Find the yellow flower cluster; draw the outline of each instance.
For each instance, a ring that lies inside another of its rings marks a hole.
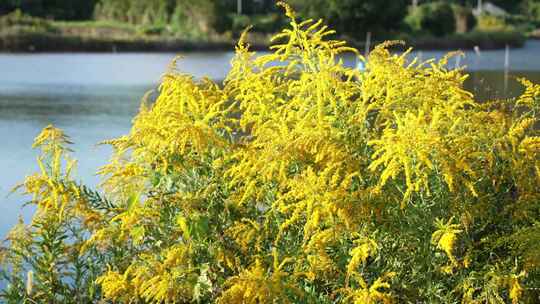
[[[110,288],[130,297],[140,297],[150,302],[193,298],[187,279],[198,270],[183,265],[184,274],[176,273],[154,258],[156,244],[142,245],[154,238],[152,230],[162,229],[163,208],[172,208],[176,224],[166,228],[180,240],[164,242],[158,246],[190,246],[195,256],[206,255],[213,276],[228,278],[216,300],[222,303],[266,303],[296,299],[301,286],[326,279],[337,291],[342,277],[342,300],[362,303],[391,302],[390,270],[369,272],[370,259],[378,259],[380,252],[377,238],[373,236],[358,237],[358,231],[372,231],[371,219],[382,219],[397,201],[402,210],[410,203],[445,192],[451,198],[467,200],[467,204],[483,199],[484,180],[498,158],[509,158],[515,176],[532,166],[518,163],[536,161],[536,181],[517,183],[517,187],[528,187],[529,194],[538,183],[538,139],[527,134],[536,116],[509,117],[503,112],[475,102],[472,94],[462,88],[466,77],[461,71],[446,69],[449,56],[437,62],[408,62],[409,51],[395,56],[388,49],[393,43],[379,45],[366,61],[341,41],[325,40],[332,33],[319,21],[298,22],[291,8],[282,3],[292,26],[275,37],[274,53],[256,57],[242,36],[229,74],[221,87],[206,79],[199,82],[171,69],[164,77],[156,103],[142,108],[129,135],[111,142],[117,151],[111,164],[102,171],[110,177],[105,184],[108,189],[125,194],[122,198],[139,197],[125,206],[124,212],[111,219],[113,228],[105,226],[126,242],[145,248],[121,275],[138,270],[139,276],[128,275],[130,289]],[[440,267],[450,273],[471,263],[460,261],[455,248],[463,230],[451,220],[447,223],[438,220],[431,242],[445,252],[451,264]],[[365,73],[345,67],[339,56],[348,51],[367,63]],[[528,90],[514,105],[533,108],[538,99],[537,87],[523,80]],[[295,259],[268,270],[270,252],[276,253],[293,254]],[[351,259],[343,265],[338,256],[343,247]],[[109,278],[105,276],[100,282],[107,296]],[[380,276],[369,287],[364,277]],[[220,205],[217,215],[212,204]],[[141,263],[152,267],[140,270]]]

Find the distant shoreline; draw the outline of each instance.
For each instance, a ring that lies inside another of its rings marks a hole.
[[[112,39],[92,37],[48,34],[23,33],[25,34],[9,34],[0,36],[0,53],[64,53],[69,52],[73,53],[88,52],[105,53],[154,52],[192,52],[233,51],[236,41],[198,41],[179,39],[157,38]],[[522,47],[527,39],[524,35],[513,33],[470,33],[441,38],[429,37],[421,37],[415,38],[407,37],[403,38],[407,45],[419,50],[446,50],[471,49],[477,46],[484,50],[503,49],[507,45],[513,48]],[[251,49],[258,51],[268,50],[268,43],[250,42]],[[365,47],[364,43],[351,42],[350,45],[362,51]],[[379,43],[374,41],[373,45]]]

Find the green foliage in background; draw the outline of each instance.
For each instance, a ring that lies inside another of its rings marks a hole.
[[[436,36],[442,36],[454,33],[456,29],[456,20],[452,5],[444,1],[438,1],[436,2],[428,3],[420,5],[416,8],[410,8],[410,12],[405,19],[405,23],[409,25],[412,30],[419,32],[424,31]]]
[[[306,18],[323,19],[332,27],[342,34],[357,38],[364,38],[366,32],[383,33],[400,28],[403,19],[407,12],[407,7],[411,2],[407,0],[383,1],[331,0],[293,0],[289,3],[298,10],[300,15]]]
[[[523,11],[526,13],[524,14],[538,23],[536,24],[540,26],[540,0],[525,0],[523,4]]]
[[[135,25],[140,26],[145,33],[170,33],[187,37],[191,37],[207,34],[211,32],[214,21],[214,17],[215,9],[213,1],[205,0],[116,0],[99,0],[94,11],[94,16],[95,20],[124,22]]]
[[[27,14],[38,17],[55,19],[58,20],[78,20],[91,19],[92,17],[93,10],[97,0],[2,0],[0,3],[0,13],[8,13],[18,9]]]
[[[241,14],[238,14],[238,0],[84,0],[2,0],[0,4],[0,15],[19,9],[25,14],[36,17],[59,20],[96,20],[101,22],[124,23],[136,27],[135,33],[145,35],[206,40],[210,37],[237,37],[247,26],[252,26],[252,31],[264,34],[273,34],[286,24],[286,20],[278,13],[274,0],[241,0]],[[416,35],[448,36],[456,32],[463,33],[474,28],[476,21],[470,12],[477,6],[477,0],[423,0],[417,9],[411,9],[412,0],[394,0],[390,1],[370,0],[289,0],[290,4],[295,7],[303,18],[322,19],[341,34],[356,41],[363,41],[367,32],[371,32],[379,39],[398,36],[398,32]],[[487,26],[485,21],[479,30],[486,28],[491,31],[501,28],[506,31],[514,30],[526,33],[531,32],[540,26],[540,5],[538,0],[493,0],[492,2],[506,9],[511,14],[503,18],[509,27]],[[454,13],[458,18],[452,22],[453,16],[449,7],[454,8]]]
[[[33,33],[52,33],[56,32],[56,28],[52,24],[51,22],[41,18],[34,17],[24,14],[20,10],[16,10],[11,13],[1,16],[0,17],[0,34],[10,34]]]

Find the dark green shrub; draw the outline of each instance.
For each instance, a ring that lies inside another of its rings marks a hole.
[[[379,38],[381,33],[399,29],[403,19],[407,11],[406,6],[410,4],[410,0],[374,1],[344,0],[291,0],[287,1],[298,11],[299,16],[307,19],[311,18],[315,20],[322,18],[331,27],[341,34],[350,37],[358,39],[365,39],[365,33],[369,31]]]
[[[251,21],[250,17],[246,15],[230,14],[229,13],[229,17],[231,20],[231,30],[236,33],[240,32],[247,27],[251,25]]]
[[[274,33],[279,31],[283,24],[282,19],[278,14],[247,15],[229,14],[228,18],[230,18],[231,22],[231,27],[232,32],[237,34],[243,32],[247,27],[251,27],[251,32],[264,33]]]
[[[252,25],[253,27],[253,31],[257,32],[266,33],[275,33],[279,31],[285,24],[281,15],[277,14],[262,14],[260,15],[255,15],[251,16]]]
[[[436,36],[444,36],[455,32],[456,28],[456,21],[453,8],[449,3],[438,1],[439,2],[428,3],[420,5],[416,8],[411,8],[411,9],[405,19],[405,22],[413,31],[418,32],[424,31]]]

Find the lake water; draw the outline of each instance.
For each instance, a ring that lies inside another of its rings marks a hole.
[[[77,176],[87,184],[95,186],[100,180],[94,174],[101,165],[105,164],[111,152],[108,147],[95,145],[104,140],[126,134],[130,128],[131,121],[138,109],[140,98],[148,90],[154,88],[175,54],[47,54],[25,55],[0,54],[0,238],[17,222],[20,213],[26,220],[31,216],[32,208],[28,207],[20,210],[26,199],[18,194],[8,195],[12,187],[37,170],[36,161],[37,153],[31,149],[33,138],[46,126],[51,123],[65,130],[74,142],[74,155],[79,161]],[[468,50],[459,65],[467,65],[472,74],[467,83],[469,89],[478,92],[482,99],[517,95],[521,93],[521,88],[512,78],[516,76],[523,76],[540,83],[540,41],[529,41],[523,49],[511,50],[510,57],[511,69],[506,91],[504,72],[504,51],[487,51],[478,56]],[[180,70],[198,77],[206,75],[214,79],[223,79],[227,72],[233,54],[228,52],[185,54],[179,65]],[[440,58],[445,52],[422,52],[422,58]],[[353,64],[353,58],[346,58],[347,64]]]

